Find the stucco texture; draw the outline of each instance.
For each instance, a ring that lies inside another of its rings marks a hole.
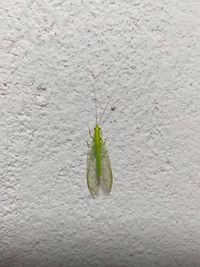
[[[200,41],[200,1],[156,0],[104,0],[100,1],[78,0],[0,0],[0,267],[58,267],[62,266],[77,267],[81,266],[134,267],[200,267]],[[109,196],[91,197],[86,184],[86,164],[88,128],[93,129],[95,122],[94,88],[97,95],[98,117],[100,115],[110,95],[114,94],[105,116],[105,121],[102,126],[103,138],[107,138],[107,145],[112,164],[114,180],[112,191]]]

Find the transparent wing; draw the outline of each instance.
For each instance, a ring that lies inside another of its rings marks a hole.
[[[101,186],[102,190],[105,194],[109,194],[111,192],[113,179],[111,165],[107,150],[106,145],[104,142],[102,145],[102,158],[101,165],[102,169],[101,170]]]
[[[97,195],[99,190],[99,183],[97,177],[96,164],[96,160],[94,148],[93,142],[91,142],[91,143],[87,157],[87,164],[86,168],[87,182],[88,188],[91,194],[93,195]]]

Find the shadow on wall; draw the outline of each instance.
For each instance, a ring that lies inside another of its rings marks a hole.
[[[67,255],[61,255],[62,253],[58,249],[56,253],[51,252],[33,251],[29,247],[27,251],[23,251],[20,255],[20,253],[15,251],[11,256],[11,252],[6,254],[10,254],[10,256],[4,259],[0,258],[0,267],[52,267],[85,267],[83,266],[92,267],[127,267],[125,266],[134,267],[179,267],[177,266],[186,267],[198,267],[200,266],[198,261],[199,255],[198,251],[194,256],[194,253],[190,253],[182,255],[178,255],[177,257],[166,252],[165,256],[157,254],[156,256],[152,251],[152,254],[146,254],[146,252],[141,252],[135,256],[131,254],[127,259],[127,256],[123,257],[117,253],[113,256],[108,252],[110,256],[109,260],[106,261],[105,259],[101,258],[97,255],[87,256],[79,255],[78,251],[73,251]]]

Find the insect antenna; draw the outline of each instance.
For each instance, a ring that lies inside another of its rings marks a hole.
[[[99,123],[100,124],[104,115],[111,100],[115,92],[115,90],[109,98],[102,113],[100,118]]]
[[[95,112],[96,122],[96,126],[97,124],[97,101],[95,88],[93,86],[93,90],[95,101]]]

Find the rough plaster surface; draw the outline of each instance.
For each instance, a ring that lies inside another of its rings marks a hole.
[[[56,0],[1,0],[0,5],[0,267],[93,266],[120,266],[150,267],[156,266],[175,267],[200,266],[200,42],[200,1],[156,0],[114,0],[102,1],[76,0],[72,1]],[[108,147],[113,166],[114,180],[112,194],[108,197],[91,198],[86,185],[85,166],[87,149],[88,127],[93,128],[94,118],[93,86],[97,90],[99,111],[103,108],[108,96],[115,90],[111,106],[115,107],[114,111],[108,109],[106,122],[103,126],[104,137],[108,137]]]

